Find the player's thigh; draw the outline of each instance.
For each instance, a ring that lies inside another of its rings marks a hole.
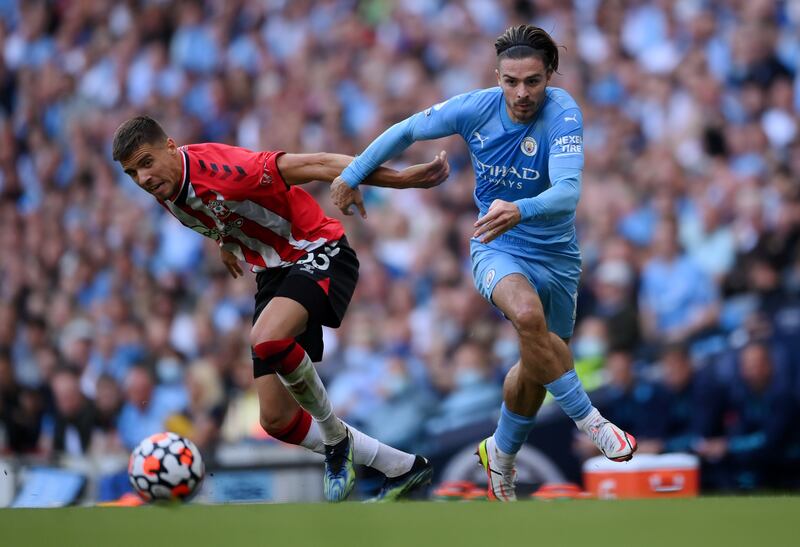
[[[255,384],[258,396],[260,411],[260,421],[265,430],[273,432],[282,430],[289,424],[294,417],[299,407],[297,403],[275,374],[270,374],[255,378]]]
[[[251,332],[251,345],[256,345],[267,340],[277,340],[296,337],[305,331],[309,315],[305,307],[296,301],[286,297],[276,296],[270,300],[253,325]]]
[[[541,303],[548,331],[563,339],[569,339],[572,335],[575,321],[577,293],[580,274],[580,257],[544,251],[539,251],[528,260],[519,260],[521,269],[528,279],[532,280]]]
[[[529,270],[521,259],[510,254],[479,242],[471,241],[471,254],[474,283],[480,294],[504,313],[506,317],[516,324],[531,318],[541,320],[544,314],[542,303],[537,291],[538,280]]]

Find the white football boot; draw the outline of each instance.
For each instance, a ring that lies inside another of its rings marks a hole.
[[[607,420],[602,419],[586,427],[586,432],[592,441],[603,454],[609,459],[616,462],[622,462],[629,461],[638,447],[634,436],[625,432]]]
[[[513,467],[510,469],[504,469],[496,464],[494,437],[490,437],[480,442],[477,449],[476,454],[479,460],[479,464],[483,467],[487,474],[488,487],[487,488],[487,496],[490,501],[516,501],[515,487],[516,479],[516,471]]]

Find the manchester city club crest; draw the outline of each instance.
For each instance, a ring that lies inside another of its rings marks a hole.
[[[491,284],[495,277],[496,273],[494,269],[490,269],[485,276],[484,282],[487,289],[489,288]]]
[[[525,155],[530,156],[534,156],[538,149],[538,144],[533,137],[528,136],[523,139],[520,146],[521,150]]]

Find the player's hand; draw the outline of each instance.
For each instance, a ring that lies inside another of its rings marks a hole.
[[[350,216],[353,214],[350,210],[351,205],[355,205],[359,211],[362,218],[366,219],[367,215],[360,190],[351,188],[341,177],[337,177],[331,184],[330,194],[334,205],[340,209],[343,214]]]
[[[502,200],[496,199],[492,203],[486,215],[479,219],[474,225],[476,229],[474,237],[479,239],[482,243],[487,243],[493,240],[513,227],[521,220],[521,214],[516,204]]]
[[[432,188],[442,183],[448,178],[450,170],[446,151],[440,151],[431,162],[411,166],[399,172],[403,180],[401,188]]]
[[[231,252],[227,251],[220,247],[220,256],[221,260],[233,278],[236,279],[239,277],[243,276],[243,271],[239,264],[237,257]]]

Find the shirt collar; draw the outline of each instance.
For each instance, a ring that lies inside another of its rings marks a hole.
[[[180,151],[182,156],[182,173],[181,184],[177,193],[165,201],[170,201],[176,204],[179,204],[185,201],[188,187],[190,171],[188,154],[184,147],[180,147]]]

